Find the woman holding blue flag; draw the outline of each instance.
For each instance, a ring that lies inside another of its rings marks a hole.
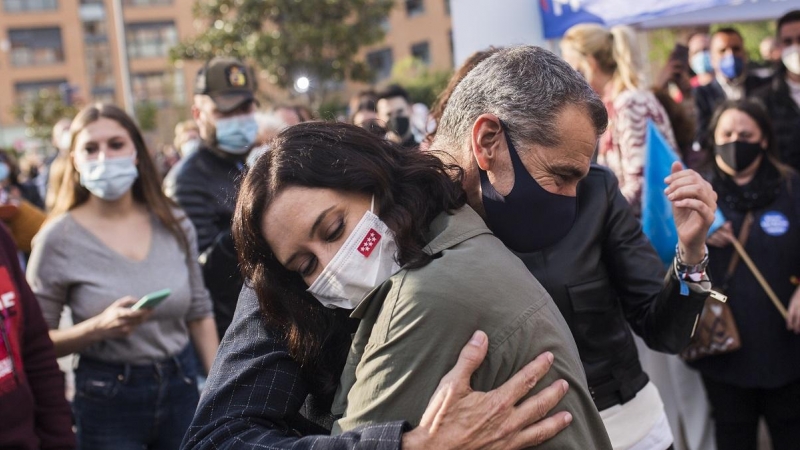
[[[800,175],[778,161],[774,136],[768,114],[760,103],[747,99],[727,102],[720,106],[711,122],[708,145],[714,156],[709,173],[711,183],[718,195],[719,209],[728,221],[708,238],[709,256],[713,262],[708,269],[713,280],[725,289],[741,340],[741,349],[732,352],[702,358],[691,364],[702,373],[716,425],[716,437],[719,450],[756,449],[758,420],[763,417],[768,425],[774,450],[796,449],[800,440],[800,332],[800,290],[798,286],[800,266],[800,197],[795,192],[800,186]],[[735,239],[739,240],[768,284],[788,310],[788,318],[784,319],[750,268],[740,262],[728,276],[726,269],[736,253],[732,244]]]

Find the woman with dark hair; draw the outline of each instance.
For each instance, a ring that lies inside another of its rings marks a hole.
[[[709,266],[710,276],[725,289],[741,340],[741,348],[730,353],[704,357],[691,364],[702,374],[715,421],[718,450],[755,449],[759,419],[763,417],[767,423],[775,450],[795,449],[800,441],[800,324],[800,231],[800,197],[796,192],[800,184],[800,177],[790,168],[778,162],[775,141],[769,117],[761,104],[749,99],[724,102],[717,110],[711,122],[709,138],[714,157],[709,176],[719,199],[719,208],[728,222],[708,239],[709,258],[716,263]],[[790,311],[785,321],[754,275],[742,260],[729,277],[726,273],[730,262],[736,253],[731,243],[735,236],[740,237],[747,252],[779,299]]]
[[[72,123],[70,157],[52,217],[35,240],[26,277],[41,305],[58,357],[78,352],[80,359],[76,372],[76,395],[73,403],[80,449],[178,449],[198,401],[195,360],[189,345],[191,340],[206,371],[210,368],[218,343],[209,294],[203,284],[198,259],[195,231],[188,219],[162,193],[154,163],[133,120],[116,106],[99,104],[84,108]],[[171,294],[157,307],[131,308],[141,296],[167,288]],[[74,326],[57,330],[63,306],[70,306]]]
[[[416,426],[439,380],[455,362],[459,347],[477,327],[488,334],[491,345],[487,359],[473,377],[476,390],[497,387],[545,349],[555,355],[554,370],[543,380],[565,378],[573,388],[564,399],[563,407],[581,419],[540,448],[610,448],[607,435],[590,396],[574,341],[554,302],[516,256],[503,246],[465,201],[460,168],[446,165],[433,154],[407,151],[360,128],[345,124],[307,123],[286,129],[272,143],[270,152],[261,157],[249,171],[241,187],[233,227],[243,273],[257,294],[267,326],[281,333],[316,397],[338,417],[333,431],[349,430],[367,423],[404,419]]]

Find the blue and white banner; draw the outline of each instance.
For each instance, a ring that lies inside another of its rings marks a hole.
[[[742,11],[751,6],[763,9],[769,4],[790,6],[795,1],[779,0],[538,0],[542,17],[545,39],[551,39],[561,37],[571,26],[581,23],[597,23],[609,26],[621,24],[637,24],[656,19],[719,7],[731,7],[737,9],[742,6]],[[708,23],[716,22],[715,17],[708,17]],[[756,20],[753,18],[743,17],[742,20]]]

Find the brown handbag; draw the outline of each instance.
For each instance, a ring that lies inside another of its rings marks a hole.
[[[695,326],[695,330],[690,343],[679,355],[683,360],[691,362],[704,357],[732,352],[741,348],[741,342],[738,330],[732,312],[725,300],[720,300],[714,294],[706,299],[703,309]],[[739,251],[734,251],[728,266],[722,286],[713,290],[724,293],[740,259]],[[748,211],[739,234],[738,241],[743,247],[747,240],[753,221],[753,214]]]

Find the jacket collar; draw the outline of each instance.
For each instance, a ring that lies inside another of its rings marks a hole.
[[[471,207],[466,205],[451,213],[444,212],[440,214],[431,222],[429,230],[425,235],[428,242],[423,251],[430,255],[434,255],[474,237],[483,234],[492,234],[483,220]]]
[[[450,213],[446,212],[440,213],[431,223],[425,236],[428,243],[422,250],[429,255],[434,255],[479,235],[491,233],[481,217],[470,207],[466,205]],[[373,300],[376,293],[387,283],[395,276],[370,291],[356,308],[351,313],[350,317],[359,319],[363,317],[365,312]]]

